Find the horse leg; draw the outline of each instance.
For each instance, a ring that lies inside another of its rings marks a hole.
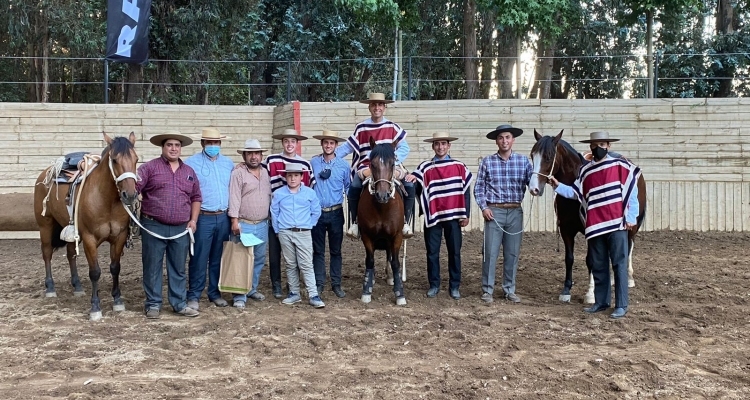
[[[394,284],[394,278],[392,269],[390,263],[391,265],[391,255],[387,255],[386,259],[385,270],[386,270],[387,282],[388,285],[393,286]]]
[[[632,237],[629,241],[628,264],[628,287],[631,288],[635,287],[635,284],[633,276],[633,266],[632,257],[634,246],[634,241]]]
[[[50,238],[45,238],[45,230],[40,230],[41,244],[42,255],[45,267],[45,297],[52,298],[57,296],[55,288],[54,281],[52,276],[51,261],[54,249]]]
[[[127,235],[121,235],[123,238],[118,238],[115,243],[110,245],[110,256],[111,260],[110,267],[110,271],[112,278],[112,288],[111,292],[113,299],[113,311],[118,312],[125,311],[125,305],[122,299],[119,284],[119,276],[121,267],[120,260],[122,255],[125,242],[127,238]]]
[[[396,300],[396,305],[402,306],[406,305],[406,301],[403,289],[403,283],[401,279],[400,266],[398,255],[398,249],[396,249],[387,251],[389,260],[390,258],[391,269],[394,278],[394,282],[393,289]]]
[[[589,284],[588,289],[584,298],[584,304],[592,304],[595,302],[594,289],[594,285],[595,287],[592,271],[592,267],[591,252],[590,247],[587,246],[587,252],[586,261],[587,269],[589,276]]]
[[[67,252],[67,259],[69,263],[70,269],[71,280],[70,282],[74,289],[73,296],[79,297],[85,295],[85,291],[82,287],[78,273],[76,259],[77,261],[76,248],[75,243],[68,243],[66,248]]]
[[[573,284],[573,279],[572,274],[574,262],[574,255],[575,233],[571,234],[566,232],[566,233],[561,234],[565,248],[565,278],[563,290],[559,296],[559,301],[569,303],[571,298],[571,291]]]
[[[98,321],[102,318],[102,314],[100,306],[99,291],[99,281],[101,274],[101,270],[98,261],[98,244],[94,237],[90,235],[83,236],[83,245],[89,267],[89,275],[92,285],[91,307],[90,314],[90,321]]]
[[[363,290],[361,300],[364,303],[369,303],[371,299],[374,282],[374,263],[374,246],[369,241],[365,241],[364,236],[363,237],[363,243],[365,244],[366,252],[366,258],[365,263],[366,267],[364,280],[363,285]]]

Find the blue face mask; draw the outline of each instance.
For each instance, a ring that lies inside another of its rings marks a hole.
[[[205,153],[210,157],[216,157],[220,152],[220,146],[214,145],[206,145],[204,149]]]

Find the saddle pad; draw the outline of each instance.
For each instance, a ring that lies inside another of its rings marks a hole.
[[[62,167],[63,170],[76,171],[78,170],[78,165],[83,159],[86,154],[89,154],[89,152],[73,152],[65,155],[64,160]]]

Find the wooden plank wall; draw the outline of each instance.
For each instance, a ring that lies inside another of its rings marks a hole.
[[[406,163],[410,169],[433,154],[429,144],[422,141],[436,131],[445,130],[462,138],[452,145],[452,156],[463,161],[475,172],[482,157],[496,151],[496,145],[483,136],[499,124],[510,123],[526,131],[516,140],[515,151],[528,155],[533,144],[533,128],[545,134],[555,134],[564,128],[564,137],[582,152],[587,146],[578,142],[597,130],[606,130],[623,141],[614,144],[613,149],[624,154],[641,166],[648,181],[648,211],[645,230],[750,231],[750,99],[728,99],[577,100],[470,100],[401,102],[389,105],[385,115],[407,129],[412,152]],[[232,137],[224,143],[224,153],[239,161],[235,151],[250,137],[259,139],[264,147],[280,150],[278,143],[271,140],[271,135],[295,126],[295,104],[279,106],[205,106],[0,103],[0,193],[30,192],[40,171],[64,153],[83,150],[98,152],[102,149],[101,131],[120,136],[134,131],[139,141],[136,148],[142,161],[158,157],[159,149],[145,142],[152,136],[170,129],[177,129],[187,134],[198,135],[203,127],[213,126]],[[369,117],[366,105],[355,102],[339,103],[298,103],[298,123],[302,134],[312,136],[327,128],[348,136],[356,123]],[[524,203],[528,231],[554,231],[555,223],[551,193],[532,201],[528,195]],[[316,140],[303,143],[302,155],[308,159],[321,151]],[[483,225],[475,205],[470,229],[482,229]],[[196,145],[184,149],[184,157],[194,153],[200,148]]]

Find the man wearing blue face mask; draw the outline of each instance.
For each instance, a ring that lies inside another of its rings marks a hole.
[[[195,310],[199,310],[199,301],[206,284],[206,277],[208,276],[207,296],[209,300],[219,307],[224,307],[228,305],[227,301],[222,298],[218,288],[223,243],[228,240],[230,229],[230,222],[227,212],[229,200],[229,188],[230,178],[234,165],[230,158],[220,154],[221,140],[227,138],[214,128],[206,128],[202,130],[201,139],[202,151],[186,159],[185,163],[194,169],[199,181],[204,198],[197,223],[194,254],[189,260],[188,279],[187,306]]]

